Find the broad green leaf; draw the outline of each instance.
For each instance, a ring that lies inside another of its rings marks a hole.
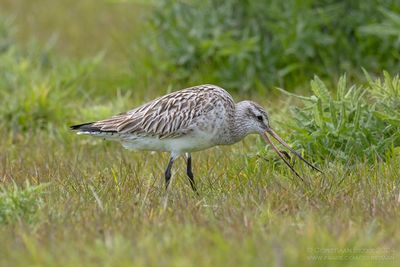
[[[321,98],[324,101],[329,101],[329,100],[331,97],[329,91],[326,86],[320,79],[318,76],[315,76],[313,80],[311,82],[311,89],[317,97]]]

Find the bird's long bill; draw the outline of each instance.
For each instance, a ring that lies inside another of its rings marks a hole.
[[[269,133],[273,138],[274,138],[281,144],[291,151],[291,152],[308,165],[315,170],[316,170],[322,173],[322,171],[303,158],[300,154],[293,149],[277,134],[270,128],[262,136],[266,142],[270,144],[273,149],[279,156],[290,168],[297,176],[299,176],[297,173],[290,164],[284,157],[280,151],[277,148],[270,140],[268,136]]]

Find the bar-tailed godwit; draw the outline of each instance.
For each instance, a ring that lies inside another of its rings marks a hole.
[[[231,95],[220,87],[213,85],[200,85],[168,94],[129,111],[104,120],[72,126],[71,129],[78,131],[78,134],[86,134],[112,140],[120,141],[125,148],[133,150],[165,151],[170,152],[171,156],[165,172],[165,183],[168,188],[171,176],[171,169],[176,158],[183,154],[187,154],[187,173],[192,189],[196,191],[196,188],[192,171],[191,152],[202,150],[215,146],[234,144],[250,134],[259,134],[298,177],[300,177],[279,149],[269,140],[269,134],[303,161],[314,169],[320,171],[294,150],[274,132],[270,125],[267,113],[259,104],[251,101],[243,101],[235,103]]]

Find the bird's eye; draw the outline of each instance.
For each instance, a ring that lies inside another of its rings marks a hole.
[[[259,115],[260,116],[257,116],[258,121],[262,122],[263,121],[263,117]]]

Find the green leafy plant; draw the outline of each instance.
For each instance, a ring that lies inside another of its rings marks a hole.
[[[400,115],[399,111],[400,89],[399,76],[392,78],[386,71],[384,82],[379,79],[373,80],[368,76],[369,82],[367,86],[347,85],[346,76],[342,76],[338,83],[335,97],[323,82],[316,76],[311,82],[311,89],[314,94],[309,98],[288,93],[302,100],[305,106],[292,109],[295,120],[290,126],[293,131],[291,139],[295,141],[293,146],[305,148],[308,154],[321,159],[335,159],[345,163],[357,160],[368,160],[385,159],[390,153],[394,147],[400,146],[400,137],[398,133],[400,129]],[[284,93],[289,94],[281,89]]]
[[[372,98],[375,103],[374,115],[389,123],[389,127],[392,131],[396,131],[396,127],[400,127],[400,80],[399,75],[392,77],[388,72],[384,72],[383,80],[379,79],[373,80],[367,72],[365,72],[368,82],[369,86],[368,88]]]
[[[29,182],[26,182],[25,187],[22,188],[16,185],[15,183],[10,186],[0,186],[0,225],[14,222],[20,220],[30,223],[34,222],[36,216],[39,209],[43,207],[44,203],[42,197],[47,184],[42,184],[34,186],[30,185]]]
[[[15,132],[22,131],[30,131],[43,128],[66,120],[73,110],[68,107],[67,100],[74,96],[85,95],[85,89],[83,86],[87,76],[89,75],[101,60],[101,56],[88,60],[83,60],[76,62],[54,58],[51,43],[44,47],[39,47],[33,43],[23,50],[18,47],[13,40],[12,36],[12,32],[8,32],[10,23],[0,20],[0,120],[0,124],[10,129]]]
[[[399,67],[398,41],[394,35],[385,35],[365,34],[368,29],[363,27],[384,19],[391,19],[392,24],[398,23],[398,15],[400,6],[398,1],[359,0],[355,1],[287,1],[235,0],[231,1],[211,0],[197,0],[181,1],[163,0],[156,5],[150,18],[153,34],[149,34],[147,45],[154,62],[150,67],[155,68],[169,78],[187,83],[215,82],[232,89],[243,91],[275,85],[290,87],[298,86],[307,82],[309,77],[316,74],[323,78],[345,72],[352,76],[363,77],[361,72],[357,71],[360,65],[372,72]],[[376,12],[376,6],[391,12]]]
[[[380,11],[384,16],[383,22],[367,25],[360,27],[360,31],[363,33],[378,36],[384,37],[389,36],[394,36],[398,38],[396,44],[398,47],[400,44],[400,14],[398,14],[389,10],[380,7]]]

